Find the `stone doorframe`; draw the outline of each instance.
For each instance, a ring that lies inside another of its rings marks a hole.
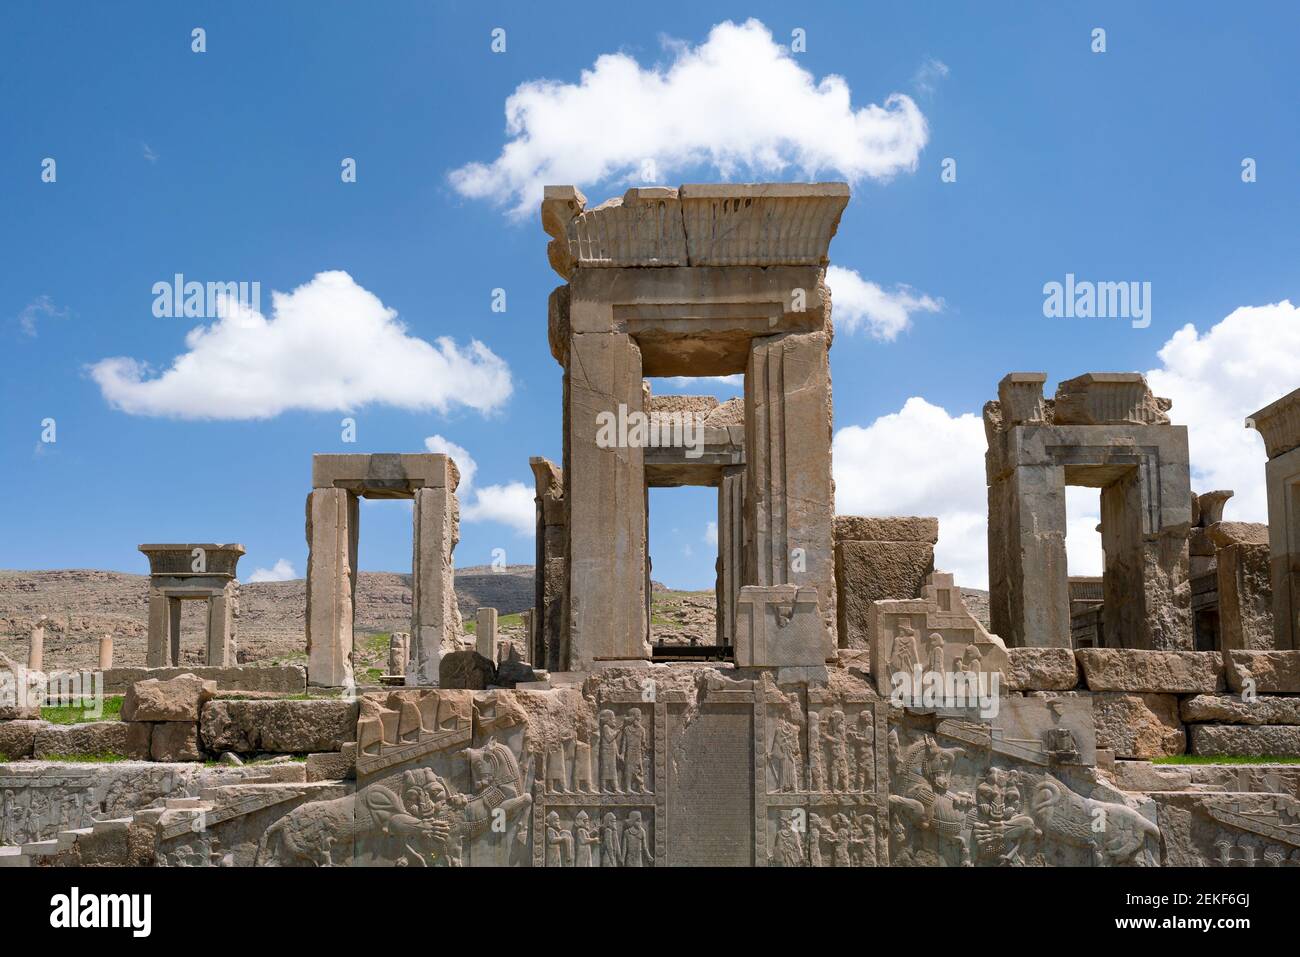
[[[1268,459],[1265,469],[1269,526],[1269,554],[1273,600],[1274,648],[1281,650],[1300,650],[1300,388],[1262,409],[1249,418],[1247,424],[1260,432],[1264,439]]]
[[[325,687],[354,687],[353,658],[359,512],[359,498],[413,500],[412,617],[406,667],[407,685],[437,686],[441,656],[454,650],[462,628],[454,587],[453,551],[458,539],[458,506],[455,492],[460,476],[454,461],[444,454],[375,454],[318,454],[313,456],[312,487],[306,506],[306,533],[309,546],[306,617],[309,685]]]
[[[236,564],[245,551],[240,544],[195,543],[143,544],[138,547],[150,562],[150,580],[146,667],[180,666],[182,601],[204,601],[208,605],[205,634],[205,665],[225,667],[235,663],[234,624],[237,602]]]
[[[830,301],[824,278],[828,247],[850,195],[846,184],[687,185],[629,190],[621,199],[587,210],[585,197],[571,186],[547,187],[541,211],[551,265],[568,281],[549,297],[549,338],[553,354],[564,370],[564,460],[568,587],[565,669],[586,670],[600,662],[646,659],[646,459],[642,447],[598,448],[598,416],[643,413],[642,377],[745,375],[744,585],[794,584],[816,588],[826,633],[826,657],[836,654],[829,350],[831,340]]]
[[[1066,485],[1100,488],[1104,558],[1103,617],[1107,638],[1125,647],[1158,650],[1193,649],[1190,605],[1188,536],[1192,519],[1186,427],[1168,424],[1168,401],[1152,397],[1142,376],[1128,373],[1093,373],[1060,383],[1054,402],[1043,400],[1044,373],[1011,373],[999,384],[999,400],[985,405],[984,419],[989,445],[987,456],[991,630],[1012,646],[1071,647],[1070,606],[1066,550]]]

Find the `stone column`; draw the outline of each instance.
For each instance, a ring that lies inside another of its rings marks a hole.
[[[476,626],[475,643],[477,653],[495,664],[497,659],[496,651],[498,623],[498,611],[494,608],[478,608],[476,616]]]
[[[718,496],[718,587],[717,640],[719,645],[735,645],[736,605],[744,573],[744,519],[745,469],[742,465],[724,468]]]
[[[225,667],[235,664],[232,653],[234,629],[233,621],[237,587],[232,580],[220,593],[214,595],[209,599],[207,633],[206,664],[210,666]]]
[[[1300,388],[1255,413],[1248,421],[1263,435],[1268,459],[1265,470],[1268,506],[1270,563],[1273,598],[1273,623],[1275,646],[1277,650],[1300,650]]]
[[[461,632],[461,621],[454,588],[453,550],[458,540],[458,505],[454,490],[457,482],[453,466],[448,459],[448,474],[443,486],[416,489],[414,505],[411,650],[410,657],[414,672],[409,683],[435,687],[439,682],[439,667],[443,656],[454,651]]]
[[[35,625],[31,632],[27,665],[28,670],[38,672],[43,671],[43,649],[45,630],[44,623]]]
[[[168,659],[166,664],[173,666],[180,664],[180,648],[182,628],[183,608],[181,598],[168,597],[168,634],[167,649]]]
[[[357,497],[344,489],[320,488],[312,491],[307,498],[307,539],[309,544],[306,616],[309,684],[320,687],[340,687],[354,684],[352,664],[358,505]]]
[[[833,561],[833,487],[831,475],[831,400],[827,334],[818,332],[751,339],[745,386],[746,457],[745,512],[746,562],[744,583],[765,586],[791,584],[816,587],[821,616],[825,625],[827,658],[836,655],[836,602]]]
[[[566,623],[565,607],[567,527],[566,523],[563,472],[557,465],[542,457],[532,457],[529,462],[535,477],[537,516],[533,627],[532,660],[539,667],[556,671],[561,670],[563,634]]]
[[[645,640],[646,556],[643,448],[622,446],[619,425],[631,413],[642,413],[641,351],[628,335],[617,333],[571,333],[565,372],[566,447],[564,468],[566,517],[568,532],[568,652],[560,666],[567,670],[590,670],[597,659],[646,659],[650,652]]]
[[[112,668],[113,654],[113,638],[109,634],[101,637],[99,644],[99,654],[98,667],[100,671],[106,671]]]
[[[170,604],[164,593],[158,589],[151,589],[149,597],[149,613],[147,637],[146,666],[152,668],[167,666],[170,646]]]
[[[1066,547],[1066,510],[1064,469],[1059,466],[1018,466],[989,484],[990,628],[1010,647],[1072,647]]]

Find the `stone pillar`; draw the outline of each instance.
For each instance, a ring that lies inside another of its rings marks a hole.
[[[646,561],[645,494],[643,448],[622,446],[618,423],[632,413],[642,413],[641,351],[628,335],[617,333],[571,333],[565,370],[565,508],[568,537],[567,558],[568,650],[560,669],[589,671],[597,660],[646,659],[650,652],[645,640]],[[579,302],[573,302],[576,326]]]
[[[236,600],[236,585],[232,580],[219,594],[215,594],[209,599],[206,658],[206,665],[218,667],[227,667],[235,663],[233,651],[234,621],[234,612]]]
[[[1300,388],[1255,413],[1248,421],[1263,435],[1268,459],[1265,470],[1268,506],[1270,563],[1273,598],[1273,627],[1276,650],[1300,650]]]
[[[160,589],[151,589],[149,597],[149,617],[147,635],[146,667],[167,667],[170,648],[170,604],[168,599]]]
[[[563,633],[566,626],[565,591],[567,584],[566,558],[567,534],[563,472],[557,465],[542,457],[531,457],[530,463],[535,479],[537,524],[536,528],[535,591],[532,632],[531,657],[537,667],[561,671],[562,650],[565,645]]]
[[[306,616],[309,684],[320,687],[353,686],[354,613],[358,520],[358,498],[343,488],[317,488],[307,498],[307,539],[309,544]]]
[[[1066,511],[1064,471],[1060,466],[1042,466],[1019,466],[991,482],[989,491],[990,610],[992,632],[1001,636],[1009,647],[1072,647],[1066,543]]]
[[[718,498],[718,582],[717,643],[723,646],[735,645],[736,605],[744,571],[744,522],[745,468],[741,466],[724,467]]]
[[[745,385],[746,460],[745,507],[746,564],[744,583],[765,586],[789,584],[816,588],[819,608],[826,632],[825,647],[827,658],[836,655],[836,601],[833,560],[833,485],[831,475],[832,412],[828,355],[829,337],[822,332],[751,339]]]
[[[390,638],[387,671],[387,675],[405,675],[407,671],[410,633],[398,632],[392,632]]]
[[[39,623],[32,630],[30,637],[29,651],[27,665],[28,671],[43,672],[43,649],[45,630],[44,623]]]
[[[414,670],[412,683],[427,686],[438,685],[441,657],[456,650],[462,626],[454,588],[453,552],[458,540],[459,509],[454,490],[458,480],[448,459],[448,476],[443,486],[416,489],[414,503],[412,613],[411,638],[413,645],[410,655]]]
[[[167,648],[168,660],[165,664],[174,666],[180,664],[180,650],[183,614],[183,608],[181,599],[173,597],[168,597],[168,635]]]
[[[477,653],[495,664],[497,659],[496,651],[498,624],[498,612],[496,608],[485,607],[477,609],[475,643]]]
[[[105,635],[100,638],[99,645],[98,668],[101,671],[106,671],[112,668],[113,656],[113,639],[111,635]]]
[[[1244,542],[1234,542],[1220,547],[1217,552],[1217,579],[1219,622],[1219,647],[1224,650],[1245,650],[1256,651],[1273,650],[1275,638],[1273,624],[1271,575],[1269,545]]]

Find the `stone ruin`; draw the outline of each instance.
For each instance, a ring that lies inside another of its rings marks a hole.
[[[1293,866],[1300,864],[1300,767],[1267,760],[1300,753],[1300,389],[1253,416],[1268,449],[1269,527],[1223,521],[1229,490],[1191,491],[1186,430],[1135,373],[1091,373],[1062,381],[1049,400],[1043,372],[1008,374],[986,409],[990,590],[987,623],[933,558],[939,522],[926,516],[834,516],[831,463],[829,246],[849,196],[843,184],[639,188],[591,209],[573,187],[547,188],[541,211],[551,265],[565,281],[549,297],[548,340],[563,373],[562,462],[530,458],[536,484],[535,590],[522,644],[501,641],[495,609],[481,608],[470,637],[453,600],[458,471],[446,455],[316,455],[308,503],[307,668],[235,665],[229,628],[212,628],[204,667],[176,668],[173,604],[186,586],[230,607],[237,546],[144,546],[156,574],[147,668],[112,668],[103,686],[125,693],[121,720],[51,725],[27,695],[0,717],[0,865],[153,864],[204,866]],[[647,490],[683,484],[718,489],[717,632],[713,646],[672,647],[651,641]],[[360,684],[352,666],[359,496],[414,500],[411,628],[394,636],[380,685]],[[1104,575],[1072,578],[1066,565],[1064,488],[1075,484],[1100,490]],[[652,394],[647,377],[744,375],[744,401]],[[199,579],[176,564],[193,548],[226,549]],[[55,687],[36,666],[7,663],[12,688]],[[129,759],[106,764],[60,760],[103,752]],[[1210,763],[1152,763],[1188,753]],[[1212,763],[1239,754],[1263,757],[1246,764]]]

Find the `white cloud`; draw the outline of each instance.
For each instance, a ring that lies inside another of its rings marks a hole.
[[[275,562],[272,568],[268,569],[260,567],[254,570],[248,579],[249,583],[266,582],[279,582],[292,580],[298,577],[293,565],[286,559],[281,558]]]
[[[532,536],[536,533],[535,489],[518,481],[478,488],[474,485],[478,464],[465,448],[440,435],[436,434],[425,439],[425,448],[431,452],[447,454],[456,462],[461,478],[456,494],[461,504],[461,518],[468,522],[495,522],[509,526],[520,535]]]
[[[477,468],[476,462],[464,447],[452,442],[441,435],[436,434],[425,438],[424,443],[427,450],[432,453],[439,453],[448,455],[455,461],[460,474],[460,478],[457,493],[463,500],[473,486]]]
[[[515,480],[505,485],[494,485],[474,490],[475,501],[462,507],[462,517],[471,522],[488,521],[505,524],[522,536],[532,536],[535,532],[536,517],[535,508],[535,490]]]
[[[933,96],[939,83],[949,75],[949,67],[941,61],[929,56],[918,69],[913,78],[913,84],[918,93],[924,97],[928,98]]]
[[[893,291],[887,291],[877,284],[864,279],[854,270],[832,265],[827,268],[826,281],[831,290],[832,309],[837,330],[852,332],[865,325],[871,337],[890,342],[910,327],[911,315],[916,312],[939,312],[943,307],[943,301],[915,291],[904,285],[896,286]]]
[[[1270,305],[1240,307],[1201,335],[1190,323],[1174,334],[1158,352],[1162,367],[1146,372],[1153,393],[1173,399],[1172,421],[1188,425],[1193,488],[1197,492],[1231,488],[1236,493],[1227,506],[1228,515],[1239,521],[1268,521],[1263,471],[1266,457],[1260,434],[1244,427],[1245,418],[1300,386],[1300,308],[1284,301]]]
[[[928,137],[927,121],[910,97],[895,92],[883,102],[853,108],[850,88],[844,78],[831,73],[818,80],[756,19],[739,24],[729,21],[715,25],[702,45],[665,41],[669,64],[643,67],[625,53],[602,54],[575,84],[543,79],[523,83],[505,100],[507,143],[492,163],[470,163],[450,173],[451,185],[464,196],[512,204],[514,216],[534,215],[546,184],[574,184],[587,187],[614,180],[640,182],[648,163],[657,182],[667,182],[676,172],[707,163],[723,180],[745,175],[787,179],[833,174],[853,182],[866,178],[885,179],[901,171],[913,171]]]
[[[289,293],[272,293],[272,318],[229,301],[223,317],[190,330],[185,340],[188,351],[174,359],[170,367],[154,378],[145,364],[128,357],[106,358],[90,367],[90,374],[112,406],[130,414],[195,419],[266,419],[290,410],[350,411],[374,402],[406,409],[446,411],[456,405],[487,413],[504,403],[513,391],[509,366],[476,339],[464,349],[447,336],[430,343],[410,335],[395,313],[343,271],[327,271]]]
[[[48,295],[40,295],[22,309],[19,313],[17,318],[20,328],[24,335],[33,338],[38,336],[38,325],[48,319],[67,319],[70,311],[57,307]]]
[[[705,543],[716,547],[718,544],[718,523],[715,521],[707,521],[704,539]]]
[[[1087,487],[1066,486],[1066,508],[1067,516],[1066,535],[1067,569],[1071,576],[1101,576],[1103,569],[1103,554],[1100,534],[1097,530],[1100,520],[1100,489]]]
[[[919,397],[911,397],[899,412],[881,416],[868,426],[847,426],[837,431],[832,442],[837,514],[938,516],[940,536],[936,551],[936,568],[954,573],[959,584],[976,588],[987,588],[986,494],[984,460],[986,444],[981,417],[968,413],[955,416]]]

